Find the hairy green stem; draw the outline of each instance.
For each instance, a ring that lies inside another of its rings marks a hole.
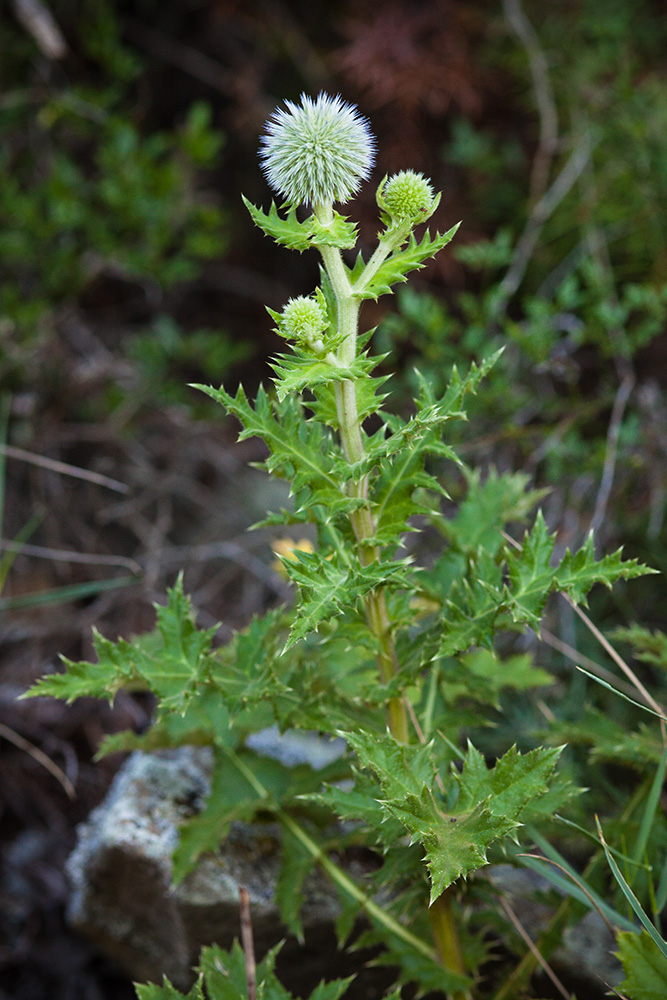
[[[350,366],[356,358],[360,298],[355,295],[339,249],[322,244],[319,248],[336,299],[337,315],[337,332],[343,336],[337,354],[337,359],[341,365]],[[360,463],[365,455],[354,380],[346,380],[335,384],[335,395],[342,447],[347,460],[352,465]],[[388,684],[397,671],[398,667],[384,591],[380,588],[366,597],[366,613],[369,626],[378,639],[378,671],[383,682]],[[349,516],[359,547],[362,564],[367,565],[379,559],[379,548],[371,542],[375,534],[375,526],[369,499],[369,475],[363,475],[348,484],[348,495],[366,502]],[[391,698],[387,707],[387,722],[389,730],[396,739],[407,743],[409,739],[408,717],[403,701],[399,698]],[[325,226],[334,219],[331,205],[317,205],[314,210],[319,222]]]
[[[355,361],[361,293],[391,251],[405,239],[405,234],[396,234],[395,240],[382,239],[353,288],[338,248],[324,245],[319,247],[336,300],[337,314],[337,332],[343,336],[337,355],[338,363],[348,366]],[[429,909],[429,916],[438,958],[443,967],[463,975],[465,971],[457,929],[453,918],[450,893],[446,891]],[[384,589],[378,588],[366,597],[366,613],[369,626],[378,640],[377,660],[380,677],[384,683],[389,683],[398,671],[399,666],[392,634]],[[354,380],[346,380],[335,384],[335,395],[342,447],[347,460],[353,465],[361,462],[365,454]],[[350,519],[360,550],[361,562],[367,565],[379,558],[379,548],[371,542],[375,534],[375,524],[369,500],[369,479],[367,474],[349,482],[348,491],[350,496],[364,500],[365,504],[351,514]],[[396,697],[389,700],[387,707],[387,724],[390,732],[398,741],[407,744],[410,736],[407,711],[403,699]],[[314,210],[319,222],[324,226],[333,219],[332,207],[319,205]],[[463,991],[453,996],[451,1000],[470,1000],[470,993]]]
[[[452,908],[452,886],[436,899],[429,909],[429,919],[439,959],[444,968],[464,976],[466,971],[460,944],[459,937]],[[450,1000],[471,1000],[472,995],[467,989],[453,993]]]

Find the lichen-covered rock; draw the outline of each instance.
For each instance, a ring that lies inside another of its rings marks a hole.
[[[202,806],[210,786],[211,756],[207,749],[183,748],[153,754],[133,753],[117,776],[106,799],[80,828],[78,843],[67,864],[72,891],[68,912],[70,921],[136,981],[160,981],[163,975],[182,988],[188,985],[202,945],[215,941],[227,947],[239,933],[239,885],[245,886],[250,896],[256,948],[260,954],[286,936],[273,898],[280,865],[279,830],[275,824],[234,824],[220,855],[204,857],[196,868],[175,890],[171,884],[171,856],[177,841],[179,823]],[[321,935],[330,940],[338,905],[335,891],[325,877],[315,872],[306,880],[303,922],[311,947]],[[302,757],[309,747],[288,747],[267,738],[264,752]],[[292,944],[288,941],[282,958],[288,958]]]

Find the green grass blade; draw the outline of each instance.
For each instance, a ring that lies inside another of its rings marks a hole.
[[[68,602],[91,596],[107,590],[136,585],[138,578],[134,576],[127,576],[98,581],[91,581],[79,584],[60,587],[38,592],[7,598],[0,598],[0,611],[11,610],[26,607],[32,607],[47,604]]]
[[[620,913],[603,900],[599,895],[551,844],[539,834],[531,828],[530,833],[531,837],[549,860],[542,861],[533,857],[518,855],[522,863],[542,875],[557,888],[585,905],[589,909],[597,908],[608,921],[619,928],[630,931],[637,931],[634,923]],[[550,861],[558,865],[563,871],[554,868]]]
[[[667,717],[660,713],[656,712],[644,704],[630,697],[599,677],[586,670],[582,667],[575,664],[575,669],[584,674],[619,697],[627,701],[634,706],[652,714],[663,721],[667,722]]]
[[[657,811],[667,768],[667,746],[666,744],[658,765],[646,803],[633,853],[632,858],[636,863],[644,854]]]
[[[6,551],[0,559],[0,594],[4,588],[8,574],[16,558],[21,553],[18,551]],[[24,526],[16,537],[15,541],[20,545],[26,542],[30,537],[42,519],[42,514],[34,514]]]
[[[635,914],[663,955],[667,960],[667,944],[646,914],[637,898],[623,876],[607,846],[598,818],[596,816],[596,823],[601,843],[609,866],[620,888]]]

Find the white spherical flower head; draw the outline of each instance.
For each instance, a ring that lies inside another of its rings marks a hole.
[[[361,181],[368,178],[374,161],[375,141],[366,119],[360,115],[356,106],[343,102],[340,96],[329,96],[321,92],[314,101],[303,93],[300,106],[286,100],[284,109],[278,107],[266,124],[260,147],[260,161],[269,185],[290,204],[330,205],[336,202],[346,202],[357,192]]]

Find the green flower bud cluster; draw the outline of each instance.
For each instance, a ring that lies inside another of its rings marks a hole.
[[[314,297],[301,296],[289,299],[281,314],[269,309],[271,315],[277,323],[277,332],[282,336],[303,346],[308,346],[314,353],[321,355],[325,353],[327,349],[322,335],[329,327],[325,300],[321,290],[317,289]]]
[[[405,226],[411,227],[427,220],[434,213],[440,198],[435,196],[431,183],[420,173],[408,170],[399,172],[382,182],[378,190],[377,200],[386,222],[390,225]]]

